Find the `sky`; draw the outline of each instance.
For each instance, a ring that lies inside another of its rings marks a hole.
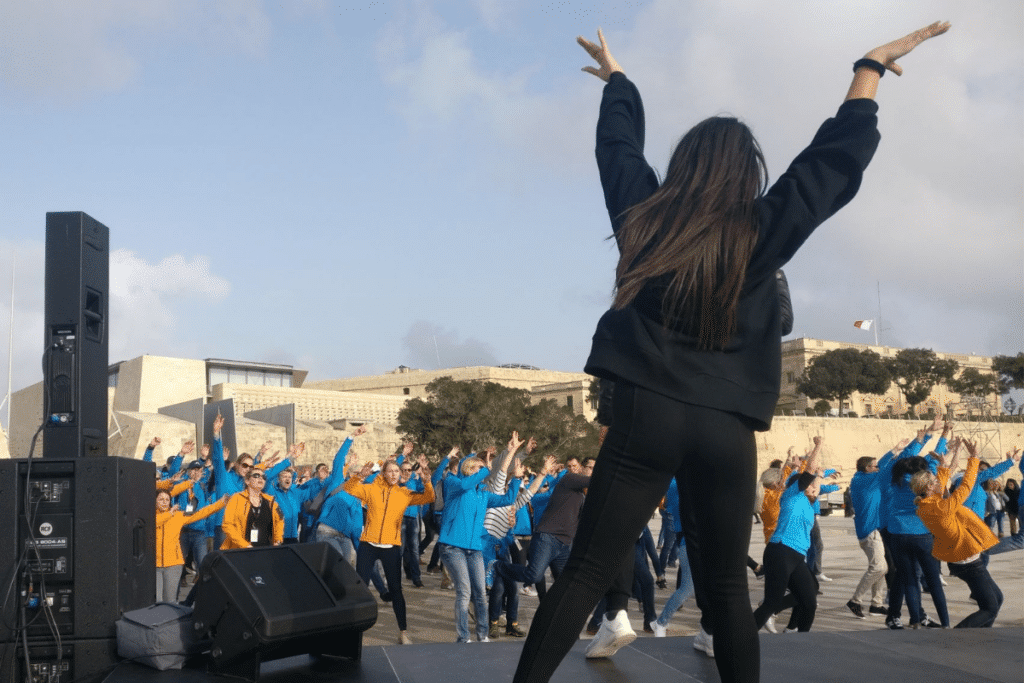
[[[616,257],[593,156],[595,123],[603,83],[580,69],[592,62],[574,39],[603,29],[612,52],[645,98],[648,160],[663,173],[673,145],[689,126],[712,114],[740,115],[759,138],[774,180],[843,100],[854,61],[870,49],[936,20],[950,20],[954,28],[901,59],[904,76],[886,75],[879,89],[881,143],[854,202],[821,226],[786,268],[794,299],[796,336],[873,344],[875,335],[852,327],[855,320],[881,318],[880,343],[958,353],[1015,354],[1024,349],[1024,16],[1019,3],[1000,1],[852,0],[561,2],[502,0],[360,2],[221,0],[4,0],[0,10],[0,354],[12,336],[13,391],[41,380],[45,213],[82,210],[110,228],[110,363],[144,354],[284,363],[309,371],[309,380],[376,374],[402,366],[430,368],[519,362],[553,370],[582,371],[597,320],[609,305]],[[6,393],[8,363],[1,358],[0,395]]]

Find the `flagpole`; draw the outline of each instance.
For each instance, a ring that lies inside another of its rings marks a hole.
[[[876,347],[879,346],[879,329],[882,323],[881,309],[880,286],[880,281],[876,281],[878,296],[878,323],[875,327],[875,343]]]
[[[11,423],[11,404],[13,353],[14,329],[14,307],[15,301],[14,297],[15,275],[16,260],[14,250],[12,250],[12,274],[11,297],[11,312],[9,344],[8,385],[8,390],[6,398],[7,404],[7,427],[9,436]],[[9,448],[11,443],[8,443]]]

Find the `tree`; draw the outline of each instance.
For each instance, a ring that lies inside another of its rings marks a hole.
[[[888,389],[891,381],[886,365],[880,356],[873,351],[842,348],[825,352],[811,360],[797,384],[797,390],[812,399],[838,400],[842,415],[842,407],[854,392],[869,394],[884,394]]]
[[[958,377],[948,382],[949,388],[963,396],[978,397],[985,398],[994,393],[999,393],[1000,383],[997,375],[982,372],[975,368],[965,368]]]
[[[893,380],[902,393],[912,413],[916,413],[915,407],[926,399],[936,384],[951,382],[959,369],[959,364],[953,359],[939,359],[935,352],[929,349],[912,348],[901,350],[888,361],[888,367]]]
[[[554,454],[561,458],[573,455],[580,457],[596,455],[597,449],[597,427],[567,406],[561,406],[549,398],[531,406],[528,390],[510,388],[493,382],[456,381],[449,377],[441,377],[427,384],[427,399],[412,398],[398,414],[398,431],[433,459],[447,453],[455,444],[465,453],[480,451],[492,446],[501,450],[513,431],[518,431],[522,439],[534,435],[540,446],[526,462],[532,466],[539,466],[545,455]]]
[[[828,415],[832,408],[830,401],[823,399],[816,401],[813,407],[814,412],[819,415]]]
[[[1011,388],[1024,389],[1024,351],[1014,356],[1008,356],[998,355],[993,358],[992,366],[992,370],[998,374],[1000,383],[1000,393],[1007,393]]]

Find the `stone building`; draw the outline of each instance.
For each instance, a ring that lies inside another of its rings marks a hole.
[[[894,357],[901,349],[892,347],[850,343],[808,338],[800,338],[782,342],[782,369],[780,398],[777,407],[777,415],[804,415],[817,401],[797,392],[797,382],[806,368],[815,357],[827,351],[843,348],[874,351],[884,359]],[[976,415],[984,414],[986,406],[998,413],[998,395],[994,394],[984,397],[962,397],[944,385],[937,385],[927,399],[916,408],[919,413],[933,412],[944,415],[951,408],[955,416],[963,416],[969,413]],[[893,384],[884,395],[865,395],[855,392],[841,408],[844,415],[849,411],[861,416],[868,416],[884,414],[898,415],[906,413],[908,408],[899,389]],[[961,370],[970,367],[991,374],[992,357],[935,352],[940,359],[953,359],[959,363]],[[833,414],[839,414],[839,406],[833,401]]]
[[[273,441],[272,449],[285,449],[289,443],[305,442],[307,452],[297,465],[329,464],[350,429],[365,424],[369,432],[352,447],[353,461],[381,458],[393,452],[401,439],[396,429],[398,413],[410,398],[426,396],[425,385],[440,376],[450,376],[457,380],[490,381],[511,387],[529,390],[534,401],[551,398],[592,419],[597,409],[588,402],[589,375],[551,371],[526,366],[474,367],[427,371],[402,367],[383,375],[306,383],[307,372],[290,366],[216,359],[201,360],[144,356],[113,364],[108,369],[109,455],[140,458],[154,435],[163,439],[153,457],[158,465],[177,452],[184,441],[203,442],[204,407],[214,404],[230,411],[231,418],[225,432],[225,444],[233,447],[235,452],[255,452],[263,442]],[[42,420],[42,382],[13,394],[10,439],[5,450],[12,457],[26,457],[32,436]]]

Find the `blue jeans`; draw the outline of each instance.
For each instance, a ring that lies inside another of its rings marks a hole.
[[[419,561],[419,542],[420,526],[418,517],[403,516],[401,532],[402,536],[403,556],[403,562],[406,578],[415,583],[421,582],[421,575]]]
[[[481,641],[488,636],[489,626],[487,618],[488,610],[485,594],[485,571],[482,551],[465,549],[446,545],[441,549],[441,559],[455,587],[456,595],[454,610],[457,636],[457,642],[463,643],[470,642],[468,619],[469,600],[472,596],[476,618],[476,640]]]
[[[183,558],[187,559],[190,552],[193,556],[194,566],[197,570],[207,553],[207,538],[205,530],[194,530],[186,527],[182,531],[180,537],[180,542]]]
[[[1024,507],[1018,513],[1019,524],[1017,533],[1002,539],[999,543],[988,550],[985,556],[1024,549]]]
[[[662,626],[667,626],[672,616],[680,609],[682,605],[693,593],[693,585],[685,544],[681,544],[679,548],[679,586],[670,597],[666,603],[657,621]]]
[[[356,561],[356,551],[352,540],[347,536],[328,526],[320,524],[312,534],[316,542],[325,542],[337,549],[344,559],[354,566]]]
[[[553,576],[557,579],[563,570],[570,555],[571,546],[562,542],[552,535],[547,533],[535,533],[531,539],[528,564],[525,566],[503,561],[498,561],[497,570],[505,579],[532,585],[541,581],[546,570],[551,567]]]
[[[1003,601],[1003,595],[980,559],[966,564],[959,564],[949,563],[948,567],[951,575],[963,580],[968,586],[978,605],[978,611],[969,615],[956,625],[956,628],[981,627],[992,627]]]
[[[915,561],[920,567],[926,580],[942,626],[949,626],[949,616],[940,575],[940,563],[931,554],[933,539],[931,534],[894,534],[890,535],[897,572],[897,579],[902,585],[912,625],[923,621],[924,613],[921,603],[920,586],[916,577]]]

